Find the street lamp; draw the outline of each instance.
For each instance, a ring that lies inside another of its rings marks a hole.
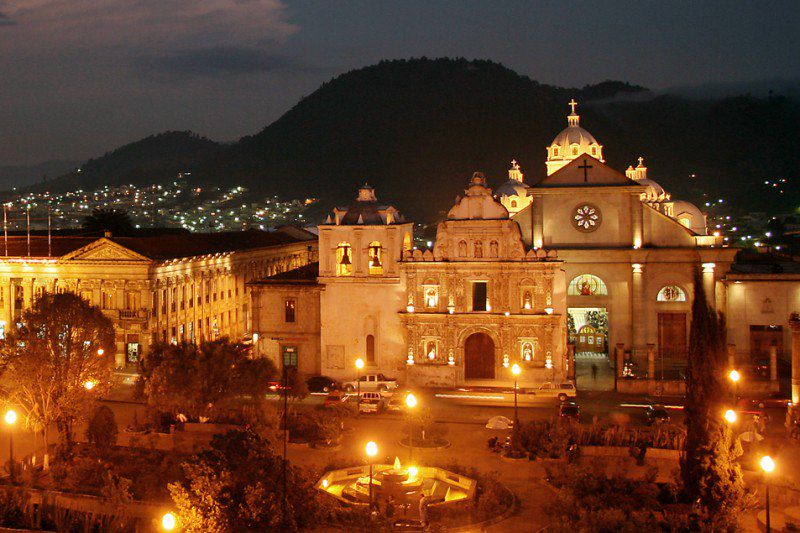
[[[728,377],[734,386],[734,401],[738,401],[738,383],[741,377],[737,369],[733,369],[729,372]]]
[[[104,350],[103,348],[98,348],[97,351],[97,355],[99,356],[103,356],[105,351]]]
[[[413,394],[409,392],[405,400],[407,406],[409,410],[408,416],[409,418],[409,458],[413,460],[413,416],[411,411],[418,403],[416,398]]]
[[[176,525],[176,518],[172,513],[168,512],[169,513],[164,514],[161,521],[162,528],[166,531],[171,531],[175,529]]]
[[[359,358],[355,360],[355,365],[357,369],[357,391],[358,395],[357,402],[361,401],[360,400],[360,383],[361,371],[364,367],[364,363],[363,359]]]
[[[96,386],[96,382],[92,380],[88,380],[84,382],[84,387],[87,391],[91,391]]]
[[[516,363],[511,367],[511,371],[514,376],[514,420],[515,428],[518,424],[518,412],[517,397],[518,383],[517,379],[521,372],[521,367]]]
[[[16,483],[16,471],[13,453],[13,429],[18,417],[16,411],[10,409],[6,411],[4,418],[5,422],[9,427],[9,452],[10,456],[9,460],[10,468],[10,474],[12,483]]]
[[[765,503],[766,511],[766,532],[769,533],[771,529],[770,522],[770,510],[769,487],[768,477],[765,475],[764,480],[766,489],[765,491],[766,499]],[[775,461],[768,455],[762,457],[759,464],[764,473],[769,474],[775,470]]]
[[[730,409],[729,409],[725,411],[724,416],[725,420],[730,424],[734,424],[737,420],[737,414],[734,410]]]
[[[366,445],[365,452],[366,450],[366,455],[370,458],[369,461],[369,507],[370,513],[372,512],[373,502],[373,458],[378,454],[378,448],[377,444],[373,441],[369,441]]]

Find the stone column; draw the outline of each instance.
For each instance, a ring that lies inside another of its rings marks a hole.
[[[702,273],[703,286],[708,305],[713,309],[716,309],[715,286],[715,263],[702,263]]]
[[[11,279],[6,278],[2,287],[4,300],[3,319],[6,323],[6,333],[10,330],[11,325],[13,321],[13,285]]]
[[[655,379],[655,344],[649,343],[647,345],[648,375],[648,378],[651,380]]]
[[[795,406],[800,402],[800,316],[794,312],[790,317],[789,323],[791,330],[791,350],[792,358],[791,395],[792,405]]]
[[[575,345],[570,343],[571,344],[567,344],[567,355],[568,373],[567,378],[573,380],[575,379],[576,372],[575,363]]]
[[[728,365],[730,369],[736,369],[735,352],[736,345],[732,343],[728,343],[726,348],[728,361]]]
[[[631,206],[632,244],[633,248],[638,249],[642,247],[643,243],[643,206],[641,201],[640,201],[638,193],[631,195]]]
[[[632,333],[632,348],[634,353],[643,348],[645,344],[645,321],[646,323],[643,271],[644,265],[640,263],[633,263],[632,265],[631,317]]]
[[[777,382],[778,378],[777,357],[777,346],[769,346],[770,366],[770,380],[773,382]]]
[[[617,343],[615,347],[616,376],[621,379],[624,365],[624,357],[625,353],[624,348],[624,343]]]
[[[543,245],[543,199],[541,195],[535,195],[533,202],[533,226],[532,230],[533,236],[533,247],[542,249]]]

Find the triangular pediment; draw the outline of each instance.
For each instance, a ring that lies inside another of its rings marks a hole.
[[[150,259],[106,238],[101,238],[62,257],[60,261],[123,261],[127,262],[134,261],[151,261]]]
[[[555,187],[616,186],[640,186],[640,184],[628,178],[623,174],[615,170],[606,164],[585,153],[557,171],[538,182],[534,187]]]

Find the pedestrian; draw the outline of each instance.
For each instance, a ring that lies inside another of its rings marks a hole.
[[[388,499],[385,507],[385,511],[387,518],[392,519],[394,515],[395,511],[395,502],[394,497],[390,495]]]
[[[428,506],[429,498],[422,492],[420,493],[419,508],[419,516],[420,522],[423,527],[427,527],[428,523]]]
[[[596,381],[598,372],[598,368],[596,363],[592,363],[591,368],[592,377],[593,381]]]

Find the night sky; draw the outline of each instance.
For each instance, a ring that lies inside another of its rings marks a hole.
[[[343,72],[390,58],[456,56],[496,60],[540,82],[574,87],[616,78],[659,90],[721,84],[728,90],[774,80],[800,80],[800,8],[796,0],[764,2],[639,2],[421,1],[241,0],[0,0],[0,164],[30,164],[49,159],[86,159],[155,132],[187,128],[222,142],[258,131],[328,79]]]

